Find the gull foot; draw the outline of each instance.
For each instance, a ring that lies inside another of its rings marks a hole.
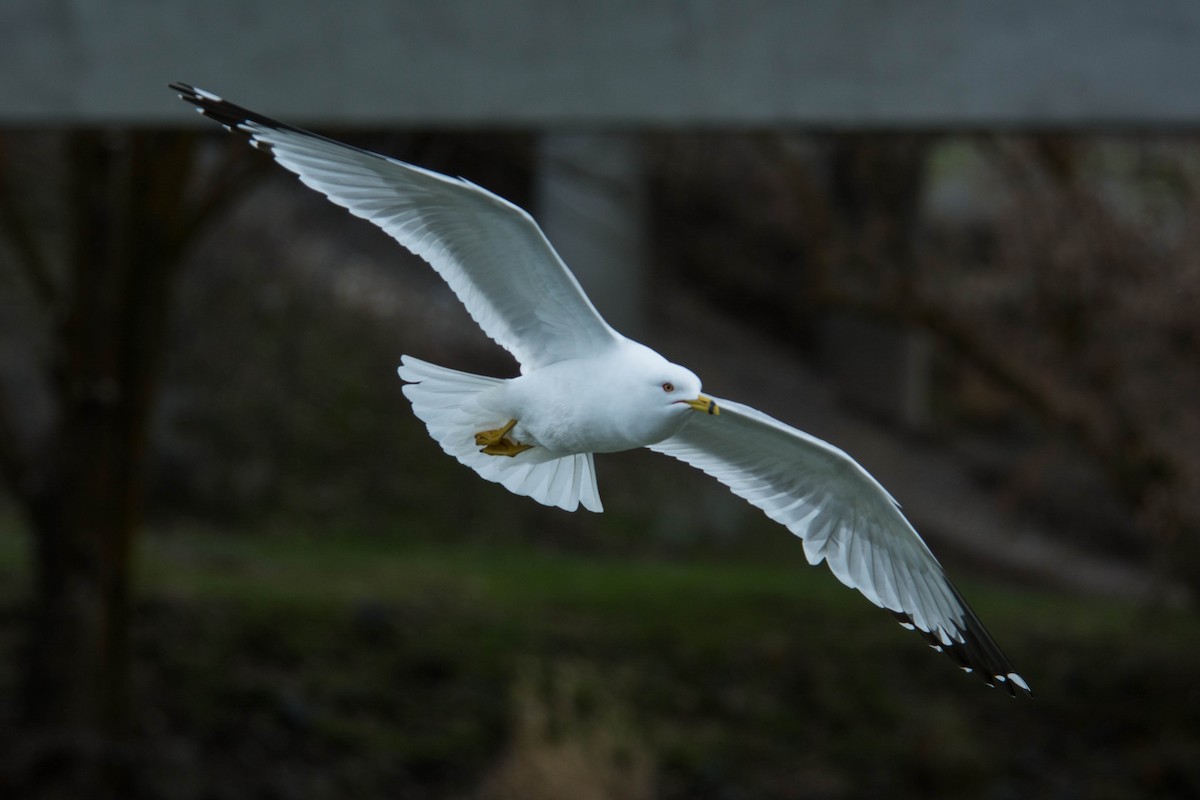
[[[480,432],[475,434],[475,443],[481,446],[481,452],[489,455],[513,457],[526,450],[531,449],[533,445],[515,442],[506,435],[517,425],[517,419],[512,419],[507,424],[500,428]]]

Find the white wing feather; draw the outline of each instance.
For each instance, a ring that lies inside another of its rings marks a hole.
[[[752,408],[714,397],[721,410],[718,416],[696,415],[678,434],[649,448],[677,458],[707,473],[801,538],[808,561],[815,565],[824,560],[841,583],[858,590],[874,604],[893,612],[905,626],[922,630],[930,644],[954,657],[966,669],[980,669],[997,682],[1029,691],[944,572],[939,563],[883,487],[843,451]]]
[[[200,112],[245,135],[308,185],[352,213],[379,226],[406,248],[423,258],[443,277],[484,332],[516,357],[524,371],[572,357],[586,356],[616,342],[620,337],[601,317],[531,216],[519,207],[478,186],[313,134],[271,119],[185,84],[172,84],[182,98],[195,104]]]

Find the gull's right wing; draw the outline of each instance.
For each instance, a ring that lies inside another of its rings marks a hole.
[[[247,137],[253,145],[270,153],[281,165],[298,175],[301,181],[359,217],[370,220],[431,265],[443,277],[485,333],[512,353],[525,370],[602,350],[621,338],[602,318],[531,216],[519,207],[478,186],[292,127],[231,103],[215,95],[181,82],[170,86],[206,116]]]
[[[824,560],[842,583],[861,592],[871,602],[892,612],[906,628],[918,630],[932,647],[949,655],[966,671],[979,673],[989,685],[1002,685],[1014,696],[1018,688],[1028,694],[1029,688],[945,574],[942,567],[883,487],[843,451],[748,406],[713,397],[720,409],[720,415],[695,415],[679,433],[649,448],[685,462],[709,474],[802,539],[808,561],[815,565]]]

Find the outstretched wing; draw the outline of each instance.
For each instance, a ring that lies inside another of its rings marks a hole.
[[[228,102],[215,95],[184,83],[170,84],[200,112],[248,138],[311,187],[354,214],[378,225],[405,247],[426,260],[443,277],[487,335],[514,354],[524,370],[595,352],[621,338],[601,317],[531,216],[519,207],[478,186],[298,129]]]
[[[650,448],[681,460],[716,478],[802,539],[807,559],[815,565],[825,560],[837,578],[847,586],[857,589],[874,604],[891,611],[906,628],[918,630],[935,649],[949,654],[964,670],[979,672],[990,685],[1001,684],[1014,696],[1017,688],[1029,693],[1028,684],[1018,675],[889,494],[864,469],[841,450],[744,405],[714,398],[722,411],[717,416],[695,415],[680,433]]]

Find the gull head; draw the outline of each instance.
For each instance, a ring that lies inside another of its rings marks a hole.
[[[639,406],[644,409],[656,407],[669,413],[682,413],[688,410],[698,410],[713,414],[720,413],[716,404],[701,393],[701,380],[694,372],[665,358],[654,350],[639,343],[629,341],[621,354],[621,377],[622,389],[637,399]]]
[[[719,414],[719,408],[713,400],[702,393],[701,381],[694,372],[670,361],[644,345],[629,342],[621,354],[620,367],[610,373],[611,387],[621,398],[614,403],[627,406],[628,418],[637,420],[644,443],[658,441],[677,432],[696,411],[712,415]]]

